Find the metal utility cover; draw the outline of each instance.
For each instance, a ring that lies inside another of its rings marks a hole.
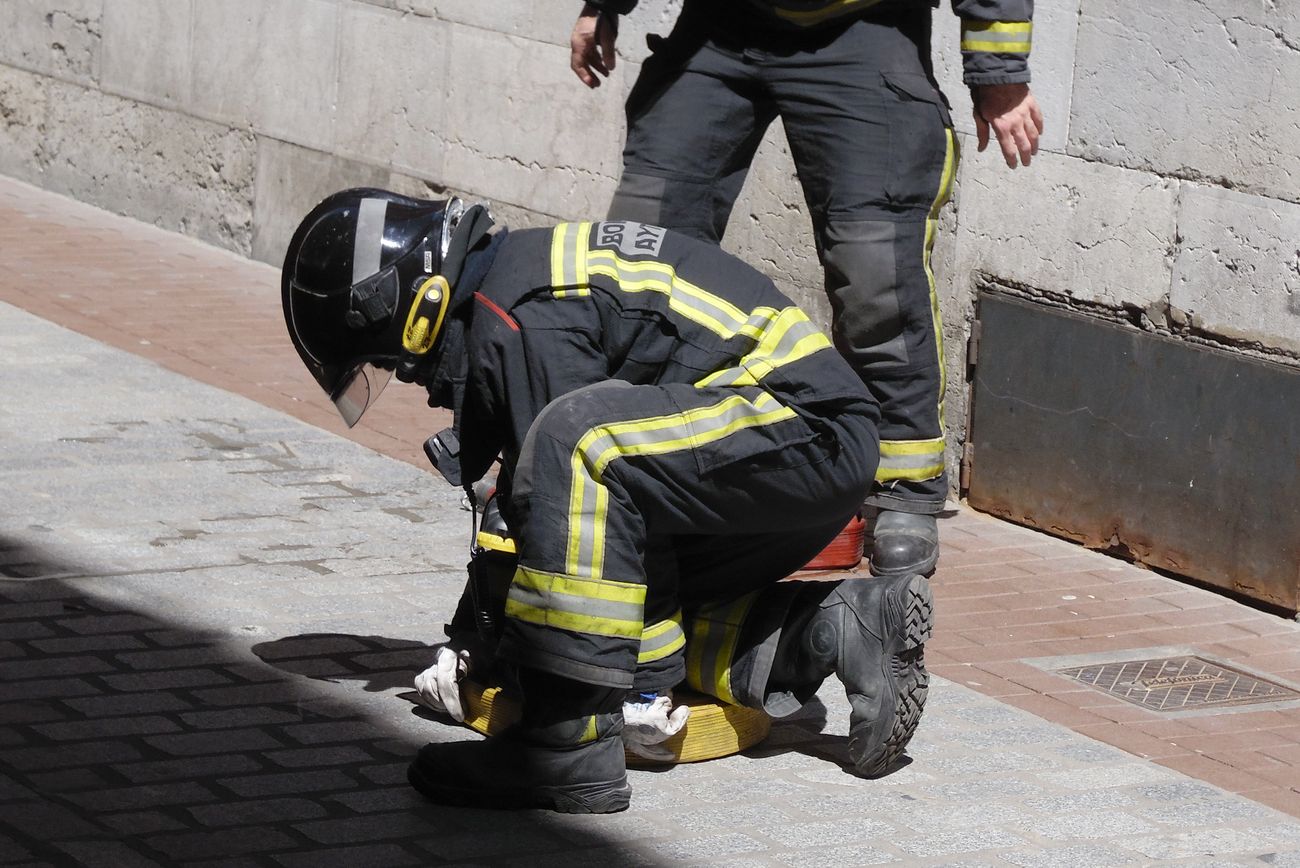
[[[1099,548],[1117,550],[1143,562],[1294,611],[1300,603],[1300,370],[1167,338],[988,291],[979,300],[980,337],[973,393],[968,501],[975,508]]]
[[[1195,656],[1175,657],[1093,664],[1056,670],[1061,674],[1109,694],[1154,711],[1175,712],[1217,708],[1300,699],[1300,693],[1277,684]]]

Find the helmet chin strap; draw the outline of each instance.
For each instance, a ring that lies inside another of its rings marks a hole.
[[[395,373],[400,382],[427,381],[437,367],[439,354],[432,352],[439,341],[451,303],[454,288],[470,251],[485,237],[494,223],[487,208],[479,203],[466,208],[454,226],[446,254],[441,265],[441,273],[422,279],[408,313]]]

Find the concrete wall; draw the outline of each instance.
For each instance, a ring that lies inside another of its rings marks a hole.
[[[421,195],[451,190],[490,200],[507,223],[520,225],[602,214],[616,181],[623,128],[621,103],[644,55],[644,34],[667,31],[680,0],[645,0],[623,29],[621,66],[600,90],[586,91],[569,72],[567,42],[578,2],[439,0],[2,0],[0,21],[0,172],[276,264],[295,221],[323,194],[345,185],[377,183]],[[948,418],[959,448],[965,416],[964,346],[976,287],[990,284],[1173,335],[1296,363],[1300,358],[1300,13],[1295,4],[1264,0],[1056,0],[1039,4],[1032,61],[1035,91],[1048,119],[1043,152],[1030,169],[1008,172],[995,148],[978,155],[957,50],[957,20],[944,8],[936,14],[936,64],[954,107],[964,151],[954,203],[946,212],[934,262],[941,281],[951,375]],[[726,245],[770,273],[825,321],[826,311],[802,198],[778,124],[769,136],[732,222]]]

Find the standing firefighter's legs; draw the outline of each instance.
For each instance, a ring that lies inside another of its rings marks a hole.
[[[645,62],[626,104],[627,132],[622,176],[609,208],[610,220],[632,220],[665,227],[714,243],[720,242],[756,150],[776,111],[764,92],[756,69],[735,52],[725,50],[706,37],[701,12],[707,15],[708,2],[688,4],[671,35]]]
[[[811,58],[799,53],[772,63],[771,82],[812,216],[825,275],[836,346],[881,405],[881,459],[869,505],[879,510],[870,569],[879,576],[933,572],[939,554],[935,515],[942,510],[947,494],[943,408],[945,385],[939,302],[930,263],[939,212],[948,197],[956,164],[956,148],[946,104],[929,71],[929,8],[892,15],[888,21],[858,20]]]

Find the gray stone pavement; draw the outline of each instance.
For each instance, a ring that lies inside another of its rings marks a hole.
[[[436,809],[404,785],[405,761],[422,742],[477,737],[423,716],[401,696],[426,662],[460,591],[471,523],[455,492],[435,477],[237,396],[201,384],[2,304],[0,309],[0,681],[0,865],[554,865],[1042,865],[1300,865],[1300,821],[1092,740],[938,678],[908,764],[879,781],[859,780],[841,768],[849,709],[835,683],[795,720],[780,722],[764,745],[743,755],[657,773],[632,771],[633,805],[625,814],[599,818]]]

